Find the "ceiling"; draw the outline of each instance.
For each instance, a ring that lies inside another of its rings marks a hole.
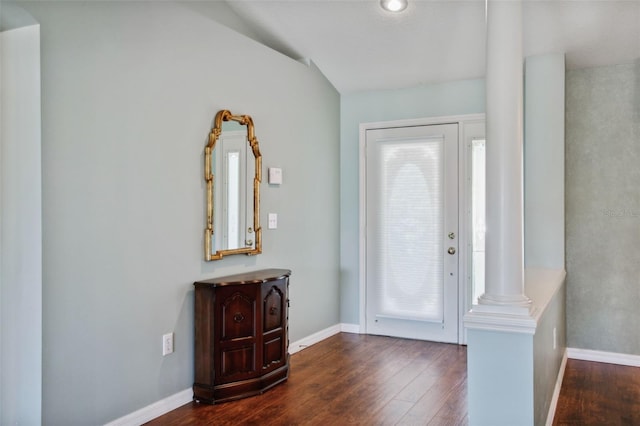
[[[409,6],[404,12],[393,14],[381,10],[378,0],[226,0],[231,9],[251,28],[251,37],[295,59],[312,60],[340,93],[410,87],[431,83],[483,77],[485,69],[485,0],[409,0]],[[525,0],[523,10],[523,46],[525,56],[565,51],[567,68],[572,69],[634,62],[640,58],[640,0]]]

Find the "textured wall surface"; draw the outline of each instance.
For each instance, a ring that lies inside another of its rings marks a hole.
[[[568,346],[579,348],[640,355],[640,309],[640,158],[640,60],[633,64],[571,71],[567,73],[566,144],[566,229]]]

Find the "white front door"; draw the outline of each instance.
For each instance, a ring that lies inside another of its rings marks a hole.
[[[364,179],[365,183],[365,289],[365,319],[366,333],[447,342],[458,342],[458,123],[372,129],[366,130]]]

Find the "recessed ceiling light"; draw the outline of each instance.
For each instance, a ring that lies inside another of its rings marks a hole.
[[[400,12],[407,8],[408,2],[407,0],[381,0],[380,3],[381,6],[384,10],[392,12]]]

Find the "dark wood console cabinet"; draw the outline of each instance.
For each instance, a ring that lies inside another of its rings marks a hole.
[[[194,400],[213,404],[259,394],[287,379],[289,370],[288,339],[288,290],[290,270],[282,269],[269,269],[195,282],[195,361]]]

